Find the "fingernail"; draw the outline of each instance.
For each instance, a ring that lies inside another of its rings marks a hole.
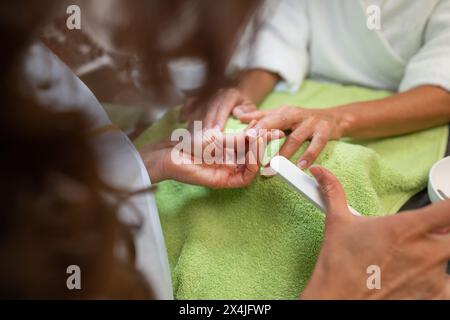
[[[285,137],[285,135],[283,131],[277,130],[275,132],[271,131],[271,138],[275,140],[277,139],[281,139]]]
[[[322,175],[323,172],[321,167],[317,165],[313,164],[315,165],[311,165],[308,169],[310,173],[311,172],[314,176],[318,177]]]
[[[309,163],[305,160],[302,160],[298,165],[301,170],[302,168],[302,170],[307,168],[308,164]]]
[[[257,121],[256,120],[252,120],[249,124],[247,129],[250,129],[254,127],[257,123]]]
[[[239,118],[240,117],[244,114],[243,110],[242,110],[239,108],[235,108],[234,111],[234,115]]]
[[[261,171],[261,175],[267,177],[272,177],[276,175],[276,172],[270,167],[264,167]]]

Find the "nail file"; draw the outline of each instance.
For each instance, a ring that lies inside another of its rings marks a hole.
[[[326,207],[322,196],[320,190],[320,188],[316,180],[309,176],[296,166],[290,161],[284,157],[280,156],[275,156],[270,163],[270,167],[279,175],[298,192],[307,199],[320,210],[326,214]],[[352,214],[359,216],[361,215],[357,211],[350,207],[349,208]]]

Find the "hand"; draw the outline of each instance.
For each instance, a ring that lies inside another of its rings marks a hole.
[[[256,111],[242,115],[239,119],[247,124],[253,122],[252,126],[256,129],[273,129],[288,130],[292,131],[284,144],[278,153],[290,159],[306,140],[311,140],[310,145],[299,159],[298,164],[301,169],[305,169],[312,165],[326,145],[329,140],[338,139],[342,137],[342,131],[339,124],[339,119],[332,113],[325,110],[311,110],[284,106],[274,110],[264,111]]]
[[[183,120],[191,121],[203,119],[203,127],[206,129],[210,129],[216,127],[220,128],[220,130],[224,130],[227,121],[231,113],[236,117],[238,117],[242,114],[256,110],[256,106],[245,96],[237,89],[223,89],[216,94],[203,106],[198,106],[198,100],[194,99],[190,99],[184,106],[182,110],[182,116]]]
[[[215,163],[215,155],[210,159],[207,158],[207,153],[201,153],[201,159],[191,152],[176,149],[172,146],[156,149],[150,146],[145,147],[141,150],[141,154],[151,177],[152,182],[155,183],[168,179],[173,179],[181,182],[204,186],[212,188],[238,188],[248,186],[258,174],[265,148],[268,142],[274,139],[282,138],[285,135],[279,131],[275,131],[269,132],[263,136],[254,136],[248,133],[236,134],[225,134],[217,130],[208,130],[199,137],[194,137],[194,139],[201,139],[202,146],[202,150],[206,150],[212,146],[216,153],[223,155],[222,160],[229,159],[233,160],[225,163]],[[240,150],[238,146],[243,146],[245,150]],[[178,157],[176,162],[174,155]],[[201,160],[197,162],[193,160]]]
[[[450,299],[450,279],[446,272],[447,262],[450,258],[450,200],[416,211],[406,212],[393,216],[375,218],[354,216],[349,211],[346,203],[344,190],[337,179],[326,169],[313,166],[310,170],[320,184],[327,207],[325,234],[322,249],[312,276],[309,283],[301,296],[304,299]],[[373,265],[380,266],[380,289],[368,289],[367,284],[368,279],[367,268]]]

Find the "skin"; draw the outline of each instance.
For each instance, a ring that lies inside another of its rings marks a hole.
[[[289,158],[307,141],[312,142],[298,161],[298,167],[305,169],[312,165],[326,145],[328,141],[347,137],[361,139],[388,137],[417,131],[449,123],[450,119],[450,93],[439,87],[429,85],[417,87],[406,92],[397,94],[387,98],[371,101],[353,103],[322,110],[313,110],[283,106],[275,110],[265,111],[254,110],[249,112],[237,105],[222,105],[225,115],[230,109],[235,117],[246,123],[257,121],[255,128],[289,130],[291,132],[279,154]],[[253,98],[256,105],[268,95],[279,78],[272,73],[259,70],[251,71],[241,82],[242,95]],[[223,115],[215,120],[223,122]],[[217,108],[217,104],[213,104],[211,108]]]
[[[173,161],[172,154],[175,147],[174,143],[166,142],[156,145],[149,145],[144,147],[139,151],[148,171],[152,182],[157,183],[168,179],[175,180],[185,183],[204,186],[215,189],[224,188],[241,188],[249,185],[258,175],[262,160],[260,157],[268,142],[277,139],[284,137],[284,133],[276,130],[269,132],[259,136],[249,131],[239,134],[224,134],[219,129],[205,131],[193,138],[201,143],[204,151],[209,146],[216,146],[218,150],[222,150],[222,154],[233,153],[236,157],[233,163],[219,164],[214,163],[208,164],[203,156],[199,164],[194,163],[194,155],[187,150],[182,150],[181,157],[188,163],[180,163]],[[236,145],[245,145],[245,163],[243,164],[237,162]]]
[[[231,113],[235,118],[239,118],[243,115],[257,110],[256,104],[263,102],[268,93],[270,93],[275,85],[280,79],[277,74],[268,72],[263,70],[256,69],[247,71],[243,73],[236,88],[232,88],[220,90],[214,97],[203,106],[198,106],[196,99],[190,99],[184,106],[182,112],[182,117],[184,121],[201,120],[206,129],[217,127],[224,131],[225,125]]]
[[[328,299],[450,299],[450,278],[446,272],[447,263],[450,259],[450,200],[426,208],[397,215],[377,218],[353,216],[348,209],[344,190],[338,180],[324,168],[313,166],[310,171],[319,183],[327,209],[325,232],[322,248],[311,278],[300,298],[305,300]],[[247,164],[241,167],[220,165],[177,165],[170,161],[171,146],[161,145],[157,148],[141,153],[154,182],[159,182],[166,179],[175,179],[183,182],[208,186],[212,188],[233,188],[247,186],[258,175],[260,162],[253,165]],[[367,286],[368,277],[367,268],[373,265],[380,266],[381,289],[370,290]],[[246,159],[257,155],[254,148],[249,147]],[[250,142],[249,146],[260,141],[260,137]]]
[[[450,205],[449,201],[417,211],[389,217],[379,218],[358,217],[351,215],[347,208],[343,189],[335,177],[323,168],[313,167],[311,171],[321,185],[328,210],[323,247],[311,279],[300,298],[307,299],[330,299],[339,298],[350,299],[371,298],[375,299],[402,298],[449,298],[449,279],[444,270],[446,261],[450,259]],[[328,139],[349,135],[364,137],[398,134],[448,122],[448,95],[429,87],[430,92],[418,92],[412,96],[392,98],[381,105],[366,103],[338,107],[335,111],[310,113],[306,109],[294,112],[291,107],[284,110],[292,113],[296,122],[291,121],[289,116],[272,115],[280,120],[280,128],[295,129],[305,123],[309,123],[310,139],[317,136],[317,132],[329,133]],[[243,139],[248,147],[245,154],[246,163],[242,165],[232,164],[225,165],[189,164],[178,165],[172,161],[171,156],[174,147],[172,143],[165,143],[144,147],[140,152],[154,184],[168,179],[215,188],[238,188],[250,184],[259,173],[260,161],[255,145],[260,145],[263,138],[267,140],[283,137],[280,133],[269,137],[254,136],[247,133],[235,136],[217,135],[213,142]],[[279,79],[277,75],[261,70],[253,70],[244,74],[237,88],[220,91],[206,106],[206,128],[218,127],[222,130],[230,113],[243,120],[244,116],[256,110],[255,104],[260,103]],[[380,265],[382,273],[382,290],[369,291],[365,285],[367,278],[366,267],[373,264]],[[262,127],[269,114],[247,119],[250,123],[253,119],[252,127]],[[378,107],[392,114],[387,120]],[[423,94],[427,97],[427,109],[423,108]],[[411,121],[411,127],[402,125],[399,121]],[[183,157],[190,160],[194,155],[183,152]],[[212,141],[201,137],[204,146]],[[304,140],[298,139],[293,145],[300,145]],[[360,107],[367,107],[363,116]],[[336,274],[336,265],[343,271]],[[195,107],[195,100],[191,101],[191,108]]]
[[[300,297],[307,300],[316,299],[450,299],[450,276],[446,273],[447,263],[450,259],[450,200],[423,209],[380,218],[359,217],[351,214],[348,209],[343,188],[337,179],[326,169],[314,166],[310,170],[320,185],[327,208],[325,235],[320,255],[309,283]],[[381,288],[370,290],[367,286],[368,277],[367,268],[372,265],[380,266]]]

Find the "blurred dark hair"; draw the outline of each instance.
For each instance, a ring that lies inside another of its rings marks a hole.
[[[152,294],[143,277],[136,269],[132,229],[118,219],[118,204],[105,200],[105,193],[119,195],[116,191],[108,187],[100,177],[96,159],[89,143],[87,120],[78,112],[56,112],[22,95],[19,90],[20,81],[16,73],[25,51],[58,6],[59,1],[39,0],[0,1],[0,65],[2,72],[0,79],[1,110],[0,117],[0,144],[3,151],[0,160],[0,190],[2,205],[0,212],[0,298],[151,298]],[[117,31],[118,43],[125,42],[144,59],[149,85],[157,89],[170,80],[161,66],[170,58],[187,55],[201,56],[208,65],[207,85],[203,93],[212,92],[223,84],[225,68],[238,34],[260,1],[254,0],[231,0],[221,1],[199,0],[150,0],[146,1],[125,1],[134,22]],[[167,26],[176,24],[177,13],[187,3],[194,3],[197,14],[195,31],[178,47],[173,50],[162,49],[155,40]],[[83,272],[83,291],[68,291],[66,285],[66,267],[73,264],[79,265]],[[119,258],[115,250],[119,246],[126,248],[125,256]],[[145,27],[150,20],[153,26],[150,30]]]
[[[154,98],[158,99],[165,98],[172,93],[171,89],[172,81],[168,65],[171,60],[179,58],[196,58],[204,62],[206,76],[203,87],[196,91],[197,98],[204,98],[212,92],[227,84],[228,80],[224,72],[248,22],[252,21],[257,24],[259,16],[257,10],[265,0],[228,0],[222,1],[200,0],[172,0],[168,1],[154,0],[134,0],[131,4],[121,0],[103,0],[97,1],[79,0],[82,10],[86,11],[85,18],[91,36],[101,29],[104,31],[100,38],[108,38],[109,45],[120,51],[134,54],[140,62],[143,72],[142,80],[144,85],[152,91]],[[107,3],[119,6],[116,10],[101,11],[108,8]]]

